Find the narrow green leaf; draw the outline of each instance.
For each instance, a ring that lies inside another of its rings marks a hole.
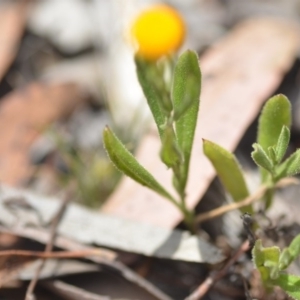
[[[290,247],[285,248],[281,254],[280,257],[279,269],[281,270],[285,270],[293,261],[297,259],[297,258],[300,254],[300,234],[293,239],[289,246]]]
[[[207,140],[203,140],[203,149],[204,153],[212,163],[218,175],[224,186],[229,193],[236,202],[240,201],[249,196],[249,194],[244,177],[238,162],[234,155],[225,149],[218,145],[212,142]],[[252,206],[248,206],[241,209],[242,212],[247,212],[252,213],[253,211]]]
[[[164,135],[162,141],[162,148],[160,154],[162,160],[167,166],[167,167],[171,168],[175,166],[180,164],[183,160],[182,155],[178,147],[175,135],[173,128],[171,124],[170,124],[166,126]]]
[[[276,160],[279,164],[280,163],[284,156],[288,147],[288,146],[290,139],[290,131],[288,127],[284,125],[279,136],[278,141],[276,145],[275,151],[276,155]]]
[[[273,165],[276,165],[277,161],[275,149],[274,145],[273,147],[269,147],[268,150],[268,156],[270,159]]]
[[[259,167],[263,168],[272,173],[274,168],[273,164],[271,160],[267,155],[263,148],[259,144],[255,143],[256,144],[253,144],[254,151],[251,154],[251,156],[254,161]]]
[[[103,141],[108,155],[114,165],[123,173],[137,182],[149,188],[168,199],[172,201],[177,203],[173,198],[155,179],[143,166],[141,166],[134,156],[128,151],[122,143],[110,129],[109,127],[105,127],[103,134]]]
[[[176,106],[174,108],[174,113],[173,118],[176,122],[177,121],[186,113],[193,103],[194,99],[192,95],[196,94],[198,89],[199,89],[199,79],[197,76],[191,75],[186,78],[186,91],[187,91],[184,96],[183,101]]]
[[[294,275],[288,274],[280,274],[278,278],[272,281],[271,281],[273,285],[276,285],[283,289],[288,295],[294,299],[299,300],[300,300],[300,277]]]
[[[288,248],[294,260],[295,259],[300,255],[300,234],[298,235],[293,239]]]
[[[261,114],[259,119],[258,138],[258,142],[262,147],[267,152],[268,147],[276,145],[283,126],[290,127],[291,123],[291,106],[289,100],[283,95],[279,94],[269,99],[264,106]]]
[[[280,256],[279,263],[279,270],[284,270],[292,263],[293,259],[288,248],[285,248],[282,252]]]
[[[270,269],[264,266],[264,254],[263,249],[262,242],[259,238],[258,241],[257,239],[254,246],[252,249],[252,256],[254,265],[258,270],[260,273],[263,284],[266,285],[270,277]]]
[[[291,122],[291,106],[289,101],[284,95],[278,94],[280,95],[275,96],[268,100],[264,106],[261,114],[259,120],[258,134],[257,141],[262,147],[265,152],[267,152],[269,147],[276,145],[281,131],[284,125],[290,128]],[[267,179],[267,172],[261,169],[262,181],[264,183]]]
[[[165,125],[167,115],[164,110],[162,106],[162,96],[156,87],[153,81],[158,80],[153,74],[153,72],[151,72],[151,68],[155,68],[156,66],[137,57],[136,56],[135,61],[137,69],[137,76],[151,111],[155,121],[161,138],[162,138],[164,130],[164,123]]]
[[[276,177],[275,175],[276,180],[278,180],[282,178],[295,175],[299,173],[300,173],[300,149],[299,149],[295,152],[280,165],[276,170]]]
[[[186,50],[179,58],[175,67],[172,89],[172,96],[174,111],[181,116],[175,123],[175,128],[179,147],[183,153],[184,161],[184,166],[182,169],[182,173],[180,186],[184,189],[187,181],[189,166],[191,152],[193,143],[197,120],[200,100],[201,80],[201,76],[197,54],[194,51]],[[183,102],[189,103],[189,108],[185,109],[184,113],[182,112]],[[192,83],[194,87],[190,87]]]

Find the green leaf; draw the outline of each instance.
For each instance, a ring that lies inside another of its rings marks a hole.
[[[154,82],[156,80],[162,80],[161,78],[159,79],[154,76],[153,68],[157,68],[155,64],[147,62],[135,56],[135,61],[137,69],[137,76],[149,106],[155,121],[161,138],[162,138],[164,130],[164,123],[165,125],[167,115],[162,106],[162,96],[159,90],[158,91]]]
[[[268,247],[263,249],[264,255],[264,266],[268,268],[269,270],[270,278],[273,279],[277,278],[279,274],[279,264],[280,252],[281,254],[279,247],[275,246],[271,247]]]
[[[294,260],[295,259],[300,255],[300,234],[298,235],[293,239],[288,248],[290,253]]]
[[[218,145],[212,142],[207,140],[203,140],[203,149],[204,153],[212,163],[222,183],[226,189],[232,197],[236,202],[240,201],[249,196],[249,194],[244,177],[238,162],[234,155],[225,149]],[[252,213],[253,211],[252,206],[248,206],[240,209],[243,212],[247,212]]]
[[[277,168],[276,173],[276,177],[275,175],[276,180],[278,180],[282,178],[295,175],[299,173],[300,173],[300,149],[299,149],[295,152],[288,158]]]
[[[300,300],[300,277],[294,275],[288,274],[280,274],[278,278],[274,280],[271,281],[273,285],[276,285],[283,289],[288,295],[294,299],[299,300]]]
[[[293,259],[288,248],[285,248],[282,252],[280,256],[279,263],[279,270],[284,270],[292,263]]]
[[[253,261],[257,269],[260,271],[262,279],[266,284],[269,279],[274,279],[278,277],[279,275],[279,267],[280,251],[279,247],[275,246],[271,247],[266,247],[266,248],[262,246],[262,242],[259,238],[255,243],[254,248],[253,246],[252,253]]]
[[[277,161],[275,149],[274,145],[273,147],[269,147],[268,150],[268,156],[271,161],[273,165],[276,165]]]
[[[259,271],[261,276],[261,278],[264,284],[266,284],[270,276],[270,274],[269,269],[264,266],[264,254],[263,249],[262,242],[259,238],[255,243],[253,248],[252,249],[252,254],[253,262],[255,266]]]
[[[275,96],[268,100],[264,106],[261,114],[259,120],[258,134],[257,141],[261,146],[266,153],[269,147],[276,145],[283,126],[290,127],[291,123],[291,106],[289,101],[284,95],[278,94],[280,95]],[[265,182],[267,179],[267,175],[266,171],[262,170],[261,172],[262,178],[262,182]]]
[[[199,78],[196,76],[192,75],[189,75],[186,79],[186,92],[183,99],[184,100],[177,104],[179,105],[174,106],[174,113],[173,117],[174,121],[178,121],[181,117],[183,117],[188,110],[194,102],[194,98],[193,95],[197,93],[197,91],[199,88]]]
[[[293,239],[288,248],[285,248],[282,253],[280,257],[280,264],[279,266],[280,270],[283,270],[287,268],[300,254],[300,234]]]
[[[160,154],[162,160],[167,166],[167,167],[171,168],[180,164],[183,160],[182,154],[181,153],[178,147],[176,139],[173,128],[171,124],[170,124],[166,126],[164,135],[162,141],[162,148]]]
[[[174,111],[181,117],[175,121],[175,129],[179,147],[183,153],[184,161],[184,165],[182,169],[182,173],[180,186],[184,190],[186,185],[188,174],[190,158],[193,143],[197,120],[200,100],[201,80],[201,76],[197,54],[194,51],[186,50],[179,58],[175,67],[172,89],[172,96]],[[182,107],[186,105],[182,102],[185,102],[189,104],[187,109]]]
[[[149,188],[173,202],[177,205],[177,202],[173,198],[155,179],[144,167],[140,165],[133,155],[128,151],[122,143],[110,129],[109,127],[105,127],[103,134],[103,141],[108,155],[114,165],[123,173],[137,182]]]
[[[274,168],[273,164],[271,160],[267,155],[263,148],[259,144],[255,143],[256,144],[253,144],[254,151],[251,154],[251,156],[254,161],[259,167],[263,168],[272,173]]]
[[[290,131],[288,127],[284,125],[279,136],[278,141],[276,145],[275,151],[276,155],[276,160],[279,164],[280,163],[284,156],[288,147],[288,146],[290,139]]]

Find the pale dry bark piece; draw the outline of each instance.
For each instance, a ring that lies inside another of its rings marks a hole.
[[[85,245],[92,244],[155,257],[203,263],[209,263],[213,264],[218,263],[224,259],[221,251],[200,237],[192,236],[187,232],[179,230],[172,230],[150,225],[101,214],[87,209],[75,203],[69,203],[65,213],[57,229],[58,234]],[[49,224],[57,212],[60,207],[60,201],[32,194],[32,193],[7,187],[3,185],[0,191],[0,222],[8,228],[14,228],[31,226],[45,224]],[[23,199],[23,205],[18,206],[16,199]],[[9,205],[10,201],[16,203],[14,209]],[[108,254],[104,251],[101,251],[101,256]]]
[[[28,5],[30,1],[26,0],[19,1],[6,1],[0,5],[0,79],[1,81],[14,59],[17,53],[20,40],[24,31],[27,18],[27,13]]]
[[[200,62],[203,78],[199,118],[197,126],[187,189],[187,199],[188,207],[195,207],[205,192],[214,176],[215,171],[202,152],[202,138],[211,140],[230,150],[234,150],[249,125],[257,115],[263,103],[274,91],[292,64],[298,51],[300,41],[299,29],[295,24],[278,19],[266,18],[249,19],[238,25],[223,39],[218,43],[214,45],[201,57]],[[109,214],[170,228],[176,226],[182,219],[182,215],[171,203],[128,178],[124,178],[116,190],[103,207],[102,211]],[[162,185],[171,189],[171,174],[159,160],[158,155],[160,147],[158,135],[153,129],[143,139],[137,152],[138,159],[158,180]]]
[[[32,174],[33,169],[29,161],[29,150],[32,143],[47,127],[52,122],[63,117],[72,112],[73,109],[85,99],[84,95],[78,86],[73,84],[57,84],[33,83],[23,89],[12,92],[2,99],[0,105],[0,134],[1,138],[0,147],[0,182],[18,186]]]

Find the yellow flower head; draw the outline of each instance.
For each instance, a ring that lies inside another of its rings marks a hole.
[[[132,26],[132,35],[137,46],[137,55],[147,60],[154,61],[161,57],[172,53],[178,49],[183,42],[185,34],[185,25],[183,19],[176,10],[166,5],[155,5],[140,14],[136,19]]]

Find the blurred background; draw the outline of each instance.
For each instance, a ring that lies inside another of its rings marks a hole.
[[[106,123],[112,125],[130,149],[134,150],[137,142],[143,132],[151,122],[150,114],[137,81],[133,61],[133,52],[128,36],[131,22],[140,11],[158,1],[142,0],[111,1],[99,0],[53,0],[27,1],[0,1],[0,12],[1,16],[0,27],[1,46],[0,51],[0,112],[1,135],[0,148],[0,178],[2,182],[18,186],[26,186],[46,194],[57,194],[67,187],[76,195],[77,200],[95,207],[101,204],[114,187],[120,176],[107,161],[101,145],[101,133]],[[294,0],[284,1],[276,0],[272,1],[210,0],[183,0],[161,1],[177,9],[183,15],[187,28],[187,36],[181,51],[191,47],[200,55],[229,32],[234,25],[246,18],[259,15],[268,15],[277,16],[298,22],[300,17],[300,1]]]
[[[0,0],[0,184],[29,189],[43,195],[62,197],[69,196],[72,200],[98,210],[113,191],[121,177],[108,160],[102,144],[102,130],[108,123],[133,153],[152,122],[152,118],[137,80],[133,58],[134,53],[129,36],[130,26],[136,15],[151,4],[164,3],[176,8],[186,21],[187,35],[180,52],[189,48],[195,50],[200,58],[212,49],[246,19],[260,16],[266,18],[271,16],[297,26],[300,22],[300,0],[171,0],[165,1],[136,0]],[[140,259],[123,256],[124,261],[135,266],[138,273],[153,282],[175,299],[183,299],[207,273],[208,268],[179,263],[175,265],[167,261],[145,261],[139,265]],[[278,77],[266,93],[258,91],[252,95],[266,99],[276,93],[286,93],[293,105],[293,125],[291,151],[300,147],[300,59],[300,52],[296,49],[296,56],[293,52],[284,54],[292,63],[278,72]],[[251,145],[255,139],[257,123],[254,116],[248,131],[243,126],[240,136],[233,144],[238,145],[237,154],[246,169],[255,171],[249,173],[249,182],[256,186],[259,175],[250,160]],[[203,227],[214,240],[228,229],[228,237],[236,246],[240,222],[238,215],[237,220],[225,223],[222,233],[220,223],[206,223]],[[225,196],[216,179],[211,185],[197,209],[202,212],[221,205]],[[236,294],[222,299],[244,299],[243,285],[240,281]],[[219,285],[219,291],[205,299],[217,299],[228,286]],[[236,58],[232,56],[223,68],[225,73]],[[257,56],[260,56],[260,43],[255,45]],[[221,120],[211,120],[211,122],[227,122],[226,117]],[[235,42],[232,36],[230,47],[235,48]],[[265,82],[263,77],[260,84],[263,91]],[[293,218],[297,220],[297,209]],[[1,247],[5,242],[0,238]],[[176,282],[176,287],[171,285]],[[114,290],[114,285],[109,289]]]

